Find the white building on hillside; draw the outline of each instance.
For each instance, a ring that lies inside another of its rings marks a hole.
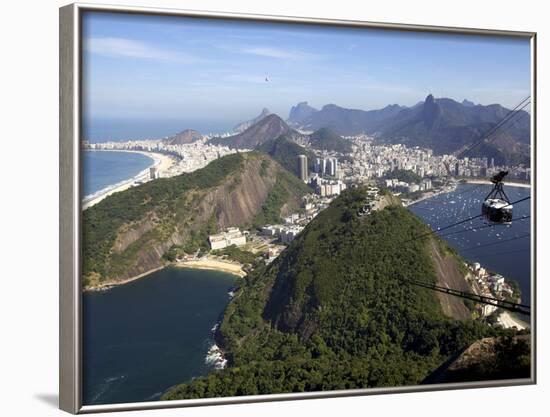
[[[217,234],[209,236],[209,242],[212,250],[222,249],[229,246],[233,245],[240,246],[246,244],[246,236],[236,227],[230,227],[224,232]]]

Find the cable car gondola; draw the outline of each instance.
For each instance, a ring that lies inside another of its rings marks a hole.
[[[494,186],[491,192],[486,197],[482,205],[482,214],[488,221],[492,223],[511,224],[513,207],[503,189],[503,180],[506,175],[508,175],[508,171],[501,171],[490,179]]]

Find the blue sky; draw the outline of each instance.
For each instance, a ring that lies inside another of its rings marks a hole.
[[[87,12],[83,20],[83,43],[84,115],[89,118],[212,120],[238,122],[256,116],[264,106],[286,119],[292,105],[302,100],[317,108],[329,103],[351,108],[376,109],[390,104],[413,105],[430,93],[438,97],[449,97],[460,101],[465,98],[481,104],[499,103],[509,107],[514,106],[530,93],[530,45],[527,39],[504,38],[343,28],[159,16],[96,13]]]

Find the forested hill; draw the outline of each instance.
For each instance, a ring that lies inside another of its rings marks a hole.
[[[329,208],[320,213],[271,265],[258,269],[248,276],[225,312],[218,337],[229,361],[228,368],[174,388],[164,395],[163,399],[175,399],[345,389],[418,384],[449,358],[482,337],[495,335],[495,329],[471,320],[455,321],[445,316],[435,294],[429,290],[405,284],[400,277],[433,282],[436,278],[426,239],[412,239],[430,229],[402,206],[390,205],[367,216],[359,217],[356,211],[368,200],[364,189],[349,189],[332,202]],[[445,251],[444,245],[437,241],[439,247]]]
[[[255,152],[228,155],[212,162],[202,169],[170,178],[162,178],[112,195],[83,212],[83,267],[84,285],[88,287],[125,279],[150,271],[163,265],[163,255],[174,245],[191,254],[201,247],[208,247],[207,236],[230,226],[246,227],[281,222],[281,217],[295,211],[301,204],[301,197],[308,192],[308,187],[267,155]]]
[[[344,139],[329,128],[322,128],[309,135],[309,142],[312,147],[316,149],[323,150],[334,151],[342,153],[350,153],[352,150],[352,146],[350,141]]]
[[[263,152],[269,155],[278,162],[286,169],[299,177],[298,156],[303,154],[307,156],[308,166],[311,172],[314,168],[315,154],[311,151],[299,145],[288,136],[282,134],[280,137],[265,142],[256,148],[257,151]]]

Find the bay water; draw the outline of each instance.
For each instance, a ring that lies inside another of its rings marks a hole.
[[[214,344],[212,328],[216,325],[229,301],[228,289],[235,284],[236,277],[224,272],[170,267],[153,273],[148,276],[103,292],[88,292],[83,294],[83,400],[86,405],[158,400],[163,392],[172,386],[206,374],[216,366],[207,360],[207,353]]]

